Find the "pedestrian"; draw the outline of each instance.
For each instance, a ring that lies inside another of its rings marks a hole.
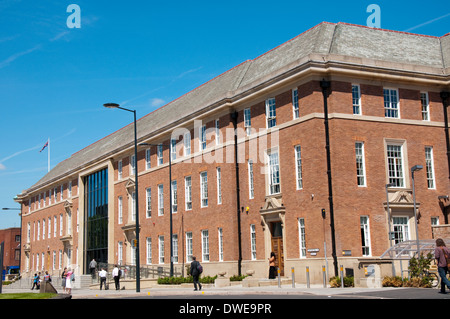
[[[72,281],[75,281],[74,274],[69,266],[67,273],[66,278],[66,292],[69,294],[71,294],[72,285]]]
[[[114,279],[115,285],[116,290],[120,290],[120,279],[121,271],[119,269],[117,263],[114,267],[113,272],[112,270],[112,275]]]
[[[66,281],[67,271],[67,267],[64,267],[64,269],[61,275],[61,281],[63,292],[66,292]]]
[[[269,279],[275,279],[276,277],[275,259],[275,257],[276,257],[274,252],[271,252],[271,254],[269,260]]]
[[[450,282],[446,277],[446,275],[449,270],[448,265],[450,262],[450,251],[446,246],[444,242],[441,238],[436,239],[435,258],[437,260],[438,272],[441,279],[441,286],[440,293],[445,294],[446,294],[445,289],[445,285],[449,290],[450,288]]]
[[[51,281],[51,277],[48,272],[49,271],[46,271],[44,277],[44,281],[52,282]]]
[[[106,282],[107,277],[107,273],[104,268],[101,268],[101,271],[99,272],[100,282],[100,290],[102,290],[102,286],[104,285],[106,291],[108,288]]]
[[[39,289],[39,277],[37,273],[35,273],[33,279],[33,284],[31,290],[34,290],[34,287],[36,287],[36,289]]]
[[[92,278],[95,278],[95,272],[97,265],[96,261],[94,260],[96,259],[92,259],[89,265],[90,271]]]
[[[194,289],[194,291],[198,291],[197,286],[198,285],[200,291],[202,288],[202,286],[200,282],[199,281],[199,277],[200,275],[203,271],[203,269],[200,263],[197,261],[195,256],[192,257],[193,261],[191,262],[190,273],[193,277]]]

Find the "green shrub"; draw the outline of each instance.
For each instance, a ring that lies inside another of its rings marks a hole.
[[[339,276],[333,276],[335,277],[331,277],[329,281],[331,289],[332,288],[336,288],[341,287],[341,280]],[[352,276],[346,276],[343,278],[344,283],[344,287],[354,287],[354,277]]]
[[[192,275],[187,277],[170,277],[158,278],[157,282],[159,283],[157,284],[168,285],[179,285],[183,283],[193,283],[193,279]],[[200,277],[199,280],[200,283],[214,283],[214,282],[217,277],[217,275],[213,277],[209,276]]]

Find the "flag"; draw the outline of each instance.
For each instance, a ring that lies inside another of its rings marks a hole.
[[[41,152],[47,147],[48,147],[48,140],[40,151]]]

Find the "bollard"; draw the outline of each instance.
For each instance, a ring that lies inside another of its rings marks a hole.
[[[310,288],[310,277],[309,270],[309,266],[307,266],[306,269],[306,274],[307,284],[307,288]]]
[[[343,267],[341,264],[340,269],[341,284],[341,288],[344,288],[344,284],[343,271]]]
[[[294,267],[291,268],[292,276],[292,288],[295,288],[295,278]]]
[[[278,288],[281,288],[281,281],[280,272],[281,272],[279,267],[278,269],[277,267],[278,279]]]
[[[327,287],[326,280],[326,270],[325,266],[322,266],[323,276],[323,288],[326,288]]]

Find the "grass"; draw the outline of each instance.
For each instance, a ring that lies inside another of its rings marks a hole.
[[[51,293],[3,293],[1,294],[0,295],[0,300],[5,299],[29,299],[27,300],[34,299],[49,299],[55,296],[55,294]]]

